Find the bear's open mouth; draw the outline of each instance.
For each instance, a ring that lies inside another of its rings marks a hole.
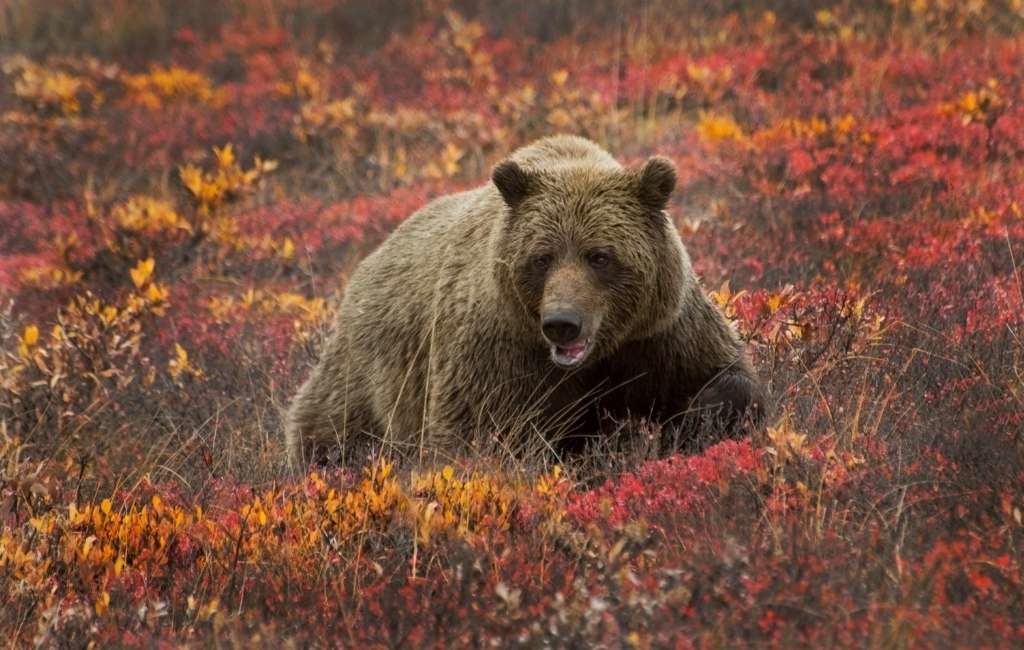
[[[559,366],[565,368],[575,367],[584,361],[591,349],[591,339],[581,339],[567,345],[551,344],[551,356],[554,363]]]

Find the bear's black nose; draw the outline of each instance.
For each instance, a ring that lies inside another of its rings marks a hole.
[[[544,314],[542,321],[542,330],[545,337],[554,344],[565,344],[573,342],[580,336],[582,325],[580,316],[575,311],[561,310]]]

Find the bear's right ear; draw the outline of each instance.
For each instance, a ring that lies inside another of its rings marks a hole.
[[[515,162],[511,160],[506,160],[495,167],[492,173],[492,179],[507,205],[514,210],[526,198],[531,190],[531,177]]]

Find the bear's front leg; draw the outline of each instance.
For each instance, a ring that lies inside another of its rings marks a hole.
[[[759,381],[743,369],[724,369],[710,379],[693,399],[691,409],[699,418],[702,424],[702,429],[708,426],[724,437],[735,437],[744,433],[752,426],[757,426],[763,422],[766,409],[766,397]]]

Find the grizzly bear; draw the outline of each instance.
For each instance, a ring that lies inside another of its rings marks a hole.
[[[521,148],[495,167],[490,184],[437,199],[417,211],[359,265],[351,277],[318,365],[296,396],[286,419],[287,448],[293,461],[308,462],[318,450],[339,446],[344,454],[362,443],[389,443],[399,448],[452,450],[481,436],[498,440],[515,435],[544,437],[555,450],[600,432],[600,421],[646,418],[671,427],[694,422],[694,414],[717,413],[726,433],[735,433],[761,417],[765,397],[736,333],[702,288],[666,208],[677,179],[673,162],[656,156],[629,170],[596,144],[575,136],[554,136]]]

